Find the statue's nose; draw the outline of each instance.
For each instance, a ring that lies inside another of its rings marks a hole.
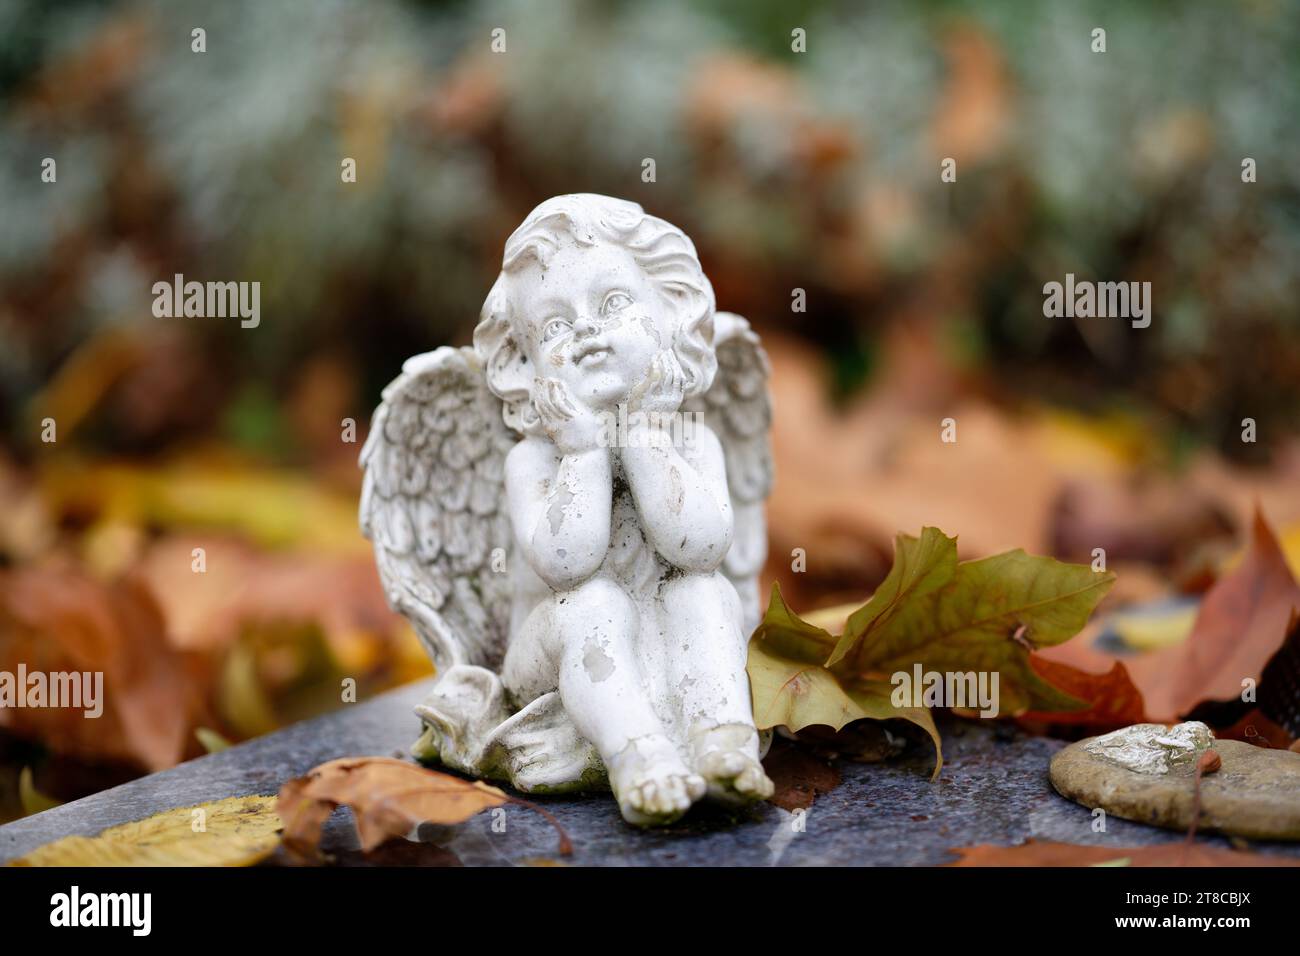
[[[574,326],[575,337],[584,337],[592,335],[599,331],[599,326],[591,314],[585,312],[578,316]]]

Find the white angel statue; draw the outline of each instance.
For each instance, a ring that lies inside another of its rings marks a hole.
[[[611,788],[627,821],[641,825],[672,823],[704,796],[738,805],[770,796],[772,785],[763,770],[746,669],[747,641],[760,613],[757,576],[766,556],[764,506],[771,480],[767,359],[745,319],[716,311],[713,291],[687,235],[633,203],[590,193],[556,197],[540,204],[506,242],[502,271],[487,297],[471,348],[443,348],[411,358],[384,393],[360,459],[365,472],[360,514],[390,605],[410,619],[438,669],[438,681],[417,712],[426,726],[415,755],[532,793]]]

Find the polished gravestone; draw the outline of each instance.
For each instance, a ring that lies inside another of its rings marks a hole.
[[[830,793],[819,795],[796,833],[792,814],[767,803],[734,817],[701,805],[676,825],[647,832],[626,825],[608,795],[537,798],[570,834],[574,850],[570,865],[933,865],[952,861],[951,847],[981,843],[1015,845],[1028,838],[1121,847],[1179,840],[1181,835],[1110,817],[1105,834],[1093,832],[1093,813],[1055,794],[1048,780],[1048,762],[1063,743],[954,720],[943,728],[946,761],[938,782],[930,783],[930,755],[921,751],[889,763],[840,763],[844,782]],[[336,756],[402,755],[419,725],[411,710],[430,688],[427,680],[173,768],[0,827],[0,861],[17,857],[41,844],[71,834],[92,835],[109,826],[141,818],[166,809],[246,794],[274,794],[282,782]],[[556,860],[556,832],[538,813],[512,804],[501,814],[485,813],[457,827],[421,829],[428,846],[390,844],[378,858],[380,862],[444,865],[506,865]],[[325,848],[344,863],[362,863],[348,811],[338,811],[328,827]],[[1256,850],[1300,857],[1300,845],[1251,843]],[[1207,836],[1208,842],[1227,847],[1223,839]]]

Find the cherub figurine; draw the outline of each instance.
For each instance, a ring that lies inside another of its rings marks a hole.
[[[744,319],[716,311],[713,293],[688,236],[632,203],[595,194],[558,196],[539,205],[506,242],[501,274],[487,297],[472,348],[443,348],[411,358],[385,392],[360,460],[366,471],[360,516],[391,605],[410,619],[438,668],[440,680],[417,711],[426,725],[416,756],[536,793],[611,787],[629,823],[671,823],[703,796],[738,805],[770,796],[746,673],[747,640],[760,614],[757,575],[766,555],[763,507],[771,479],[766,357]]]

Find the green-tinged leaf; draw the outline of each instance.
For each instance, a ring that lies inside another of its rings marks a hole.
[[[748,663],[756,724],[760,730],[783,725],[795,731],[811,725],[824,725],[836,730],[854,720],[870,716],[844,692],[837,677],[816,661],[802,660],[782,655],[770,645],[756,637],[750,644]]]
[[[774,582],[768,608],[754,635],[754,639],[764,641],[778,654],[797,660],[823,663],[836,642],[835,638],[825,630],[805,621],[788,608],[784,601],[778,583]]]
[[[897,706],[893,701],[894,688],[890,683],[883,681],[867,681],[851,686],[846,692],[866,717],[877,719],[903,719],[918,726],[928,734],[935,747],[936,760],[931,780],[936,779],[943,765],[943,760],[941,739],[929,709],[924,707]]]
[[[30,767],[24,766],[20,772],[19,779],[19,791],[20,801],[24,814],[30,815],[62,805],[62,801],[56,800],[47,796],[36,788],[32,771]]]
[[[232,746],[229,740],[213,729],[206,727],[195,728],[195,737],[208,754],[219,752],[228,749]]]
[[[921,687],[960,687],[973,676],[995,678],[992,704],[996,715],[1013,716],[1030,710],[1057,713],[1085,709],[1087,704],[1056,688],[1030,665],[1031,650],[1064,642],[1078,633],[1114,581],[1114,575],[1016,550],[977,561],[957,562],[956,540],[933,528],[924,528],[920,536],[898,535],[893,567],[871,600],[848,616],[840,638],[792,613],[775,584],[768,609],[750,642],[748,666],[756,721],[761,729],[784,725],[793,731],[820,724],[836,731],[858,719],[903,719],[925,729],[935,743],[939,768],[942,762],[939,737],[927,705],[964,706],[959,695],[955,703],[912,696]]]
[[[843,681],[822,664],[835,641],[828,632],[808,624],[792,613],[782,599],[778,585],[774,586],[768,610],[750,642],[748,665],[756,724],[761,730],[783,725],[794,732],[812,725],[825,725],[836,731],[856,719],[903,719],[918,725],[928,733],[936,745],[936,775],[942,763],[940,738],[927,709],[893,706],[890,685],[879,681]]]
[[[1029,664],[1029,650],[1061,643],[1078,633],[1115,579],[1113,573],[1098,573],[1085,566],[1068,564],[1016,550],[988,558],[959,563],[951,579],[939,589],[923,594],[914,594],[875,627],[853,654],[850,678],[901,672],[919,662],[927,671],[948,672],[982,671],[999,674],[999,713],[1008,717],[1028,710],[1071,711],[1086,705],[1057,689],[1037,675]],[[834,668],[840,674],[846,661]]]
[[[901,533],[896,537],[894,562],[889,573],[868,602],[848,617],[845,629],[826,664],[833,667],[872,638],[875,632],[887,626],[897,612],[908,601],[931,593],[949,582],[958,567],[956,538],[944,535],[938,528],[924,527],[919,538]]]

